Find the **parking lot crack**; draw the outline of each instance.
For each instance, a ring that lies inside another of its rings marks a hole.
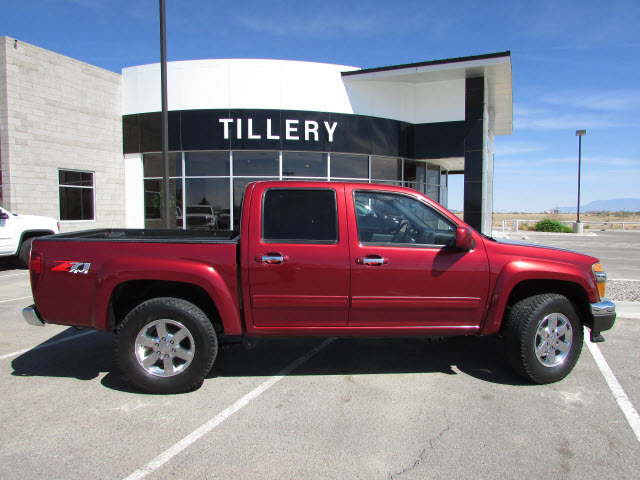
[[[389,479],[393,480],[402,476],[412,471],[422,464],[424,456],[428,451],[433,449],[438,441],[444,436],[446,432],[450,430],[451,425],[448,416],[445,411],[443,416],[444,416],[446,423],[442,430],[438,434],[432,438],[428,440],[428,444],[421,452],[413,463],[413,464],[399,472],[390,475]]]

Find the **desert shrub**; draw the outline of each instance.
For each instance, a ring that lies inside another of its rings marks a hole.
[[[572,233],[573,230],[569,227],[564,225],[558,221],[547,218],[537,223],[533,229],[534,230],[540,232],[553,232],[568,233]]]

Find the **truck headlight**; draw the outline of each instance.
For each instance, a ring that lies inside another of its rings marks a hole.
[[[592,270],[596,281],[599,294],[601,299],[605,297],[606,289],[607,274],[604,271],[600,263],[597,263],[592,266]]]

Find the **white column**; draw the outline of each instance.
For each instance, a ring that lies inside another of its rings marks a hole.
[[[142,154],[138,153],[134,154],[124,154],[125,186],[125,224],[126,228],[144,228],[144,192],[143,171]]]

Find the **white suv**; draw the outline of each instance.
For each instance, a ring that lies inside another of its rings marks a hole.
[[[12,256],[17,255],[19,261],[22,266],[28,267],[29,257],[32,240],[37,237],[59,233],[59,222],[53,218],[40,216],[12,214],[0,206],[0,257]]]

